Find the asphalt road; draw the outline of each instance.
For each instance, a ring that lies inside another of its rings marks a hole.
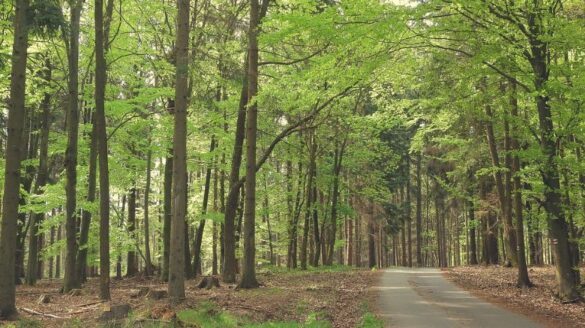
[[[378,311],[385,322],[385,327],[398,327],[402,328],[421,327],[469,327],[520,328],[545,327],[522,315],[507,310],[480,299],[463,290],[446,279],[439,269],[418,269],[397,268],[385,270],[378,285],[374,287],[378,292]]]

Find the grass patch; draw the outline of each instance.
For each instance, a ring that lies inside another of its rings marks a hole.
[[[248,328],[330,328],[331,324],[327,321],[319,320],[317,314],[310,314],[304,323],[292,322],[276,322],[252,323],[242,318],[237,318],[227,312],[218,310],[215,304],[208,302],[202,302],[198,308],[185,310],[177,313],[177,320],[186,327],[226,328],[235,328],[239,327]]]
[[[356,269],[355,267],[344,265],[320,266],[316,267],[308,266],[307,270],[295,269],[289,269],[285,267],[280,267],[267,265],[259,269],[257,273],[266,274],[299,274],[297,275],[316,273],[329,273],[350,272]]]
[[[198,327],[221,328],[226,328],[237,327],[238,325],[237,319],[228,313],[218,310],[214,303],[208,302],[202,302],[198,308],[194,309],[184,310],[178,313],[177,314],[177,319],[182,323],[188,327]]]
[[[40,321],[28,318],[22,318],[15,322],[11,323],[6,323],[0,326],[0,327],[5,328],[30,328],[28,327],[35,328],[41,328],[42,326],[41,322]]]
[[[361,328],[383,328],[384,324],[382,320],[378,318],[373,314],[369,312],[363,315],[362,320],[359,326]]]

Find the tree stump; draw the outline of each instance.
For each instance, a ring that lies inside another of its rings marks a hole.
[[[131,310],[131,308],[129,304],[119,304],[117,305],[112,305],[103,312],[98,319],[98,321],[107,321],[118,320],[123,319],[128,317],[129,313]]]
[[[42,294],[38,299],[37,303],[40,304],[46,304],[50,303],[51,299],[49,295],[45,294]]]
[[[152,300],[159,300],[168,297],[168,294],[166,290],[149,290],[147,294],[146,293],[146,297]]]
[[[220,287],[219,280],[217,277],[213,276],[209,276],[207,277],[203,277],[201,281],[197,286],[197,288],[201,289],[206,288],[204,289],[218,288]]]
[[[73,289],[69,292],[69,296],[81,296],[82,294],[82,290],[80,289]]]
[[[131,290],[129,297],[133,298],[143,297],[149,294],[150,288],[148,287],[139,287],[139,289],[135,289]]]

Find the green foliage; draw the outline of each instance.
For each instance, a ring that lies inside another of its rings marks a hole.
[[[32,32],[33,33],[42,36],[54,37],[65,28],[65,20],[61,10],[61,5],[58,0],[32,0],[28,10],[27,15],[28,23]]]

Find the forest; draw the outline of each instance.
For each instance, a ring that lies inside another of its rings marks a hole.
[[[304,327],[381,327],[385,319],[372,287],[383,276],[403,272],[385,268],[439,268],[466,288],[477,280],[504,276],[510,293],[546,293],[558,309],[584,309],[581,274],[585,234],[585,2],[578,0],[6,0],[0,2],[0,188],[2,199],[0,237],[0,321],[12,326],[65,326],[75,319],[84,326],[101,314],[115,319],[148,307],[147,319],[136,320],[134,326],[237,327],[281,320]],[[309,301],[305,310],[298,310],[307,292],[316,301],[332,289],[351,318],[329,313]],[[272,294],[288,293],[277,299],[286,308],[297,308],[296,313],[257,310],[260,305],[270,308]],[[213,314],[215,323],[197,323],[193,310],[214,307],[198,313]],[[256,316],[234,312],[241,302]],[[159,305],[173,318],[153,315]],[[247,321],[227,323],[248,315]]]

